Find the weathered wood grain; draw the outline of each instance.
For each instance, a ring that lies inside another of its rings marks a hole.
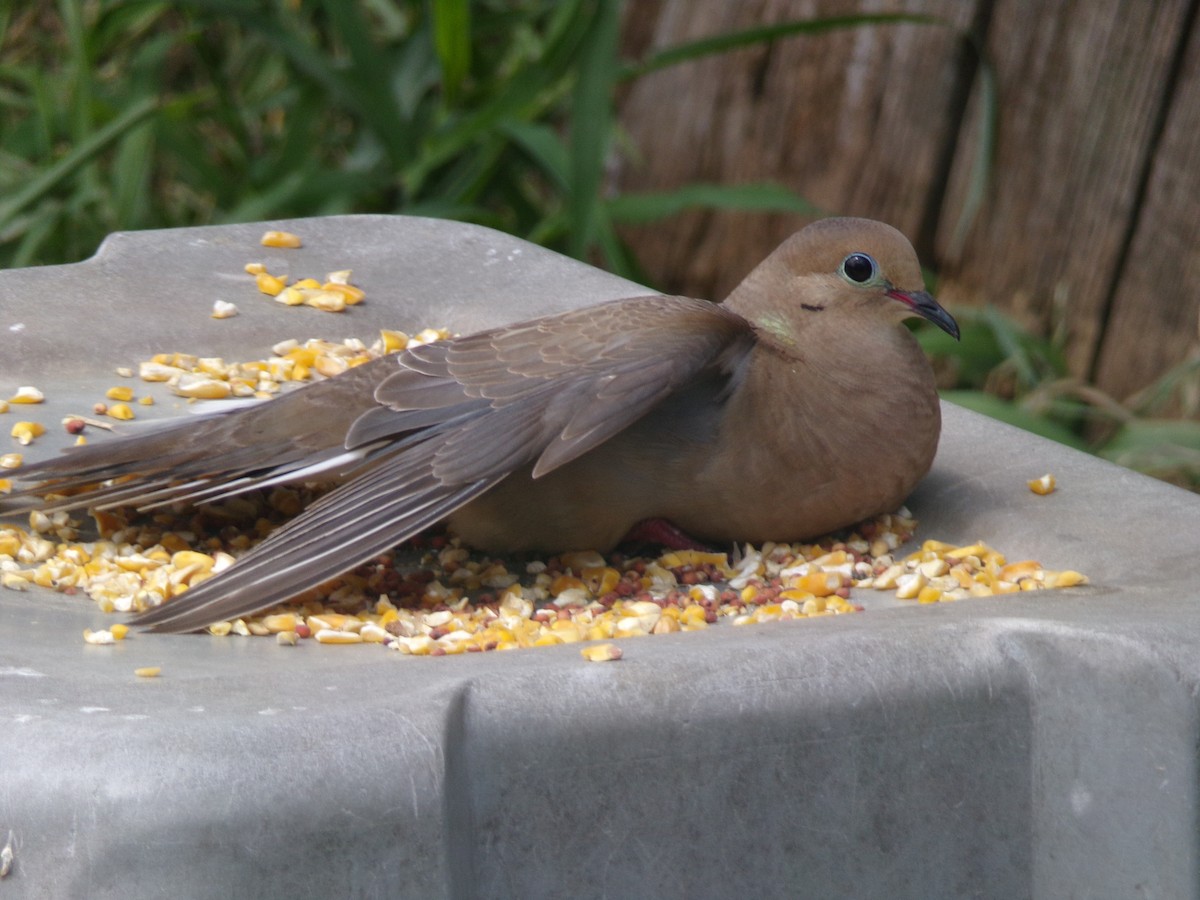
[[[962,133],[939,231],[937,262],[942,273],[941,294],[948,301],[993,302],[1014,312],[1023,323],[1044,332],[1063,327],[1068,363],[1074,374],[1089,375],[1099,348],[1109,303],[1138,213],[1142,190],[1175,59],[1188,20],[1190,0],[1048,0],[1036,4],[1023,0],[997,0],[987,35],[987,51],[995,67],[999,86],[999,128],[993,179],[982,211],[960,248],[950,231],[963,192],[975,137],[970,118]],[[1161,276],[1148,272],[1124,290],[1161,291]]]
[[[624,162],[614,178],[615,190],[661,190],[696,181],[727,183],[779,181],[832,213],[865,215],[888,220],[915,238],[929,229],[931,203],[939,201],[966,94],[961,75],[971,59],[961,35],[951,28],[906,24],[865,27],[808,37],[795,37],[654,73],[635,83],[622,102],[621,118],[641,156]],[[663,288],[699,296],[721,298],[759,260],[803,221],[793,216],[690,211],[668,223],[626,231],[653,280]],[[868,12],[917,12],[943,16],[964,32],[977,14],[977,0],[914,0],[902,3],[866,3],[859,0],[688,0],[638,0],[637,13],[626,21],[625,46],[659,48],[706,36],[794,18]]]
[[[1097,384],[1115,396],[1124,397],[1152,383],[1170,367],[1200,353],[1200,16],[1195,16],[1162,130],[1153,158],[1144,199],[1137,213],[1136,227],[1116,286],[1095,369]]]

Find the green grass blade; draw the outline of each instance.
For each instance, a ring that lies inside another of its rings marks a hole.
[[[596,232],[596,210],[612,135],[613,93],[618,74],[617,45],[619,34],[619,5],[617,0],[598,0],[588,38],[584,45],[570,115],[570,160],[567,208],[570,225],[568,252],[577,258],[583,258]]]
[[[447,105],[454,106],[458,103],[464,81],[470,70],[471,50],[470,0],[433,0],[431,13],[434,43],[442,72],[442,87]]]
[[[148,118],[156,110],[155,98],[144,98],[98,129],[72,148],[67,154],[32,178],[27,184],[0,204],[0,230],[22,209],[35,202],[51,191],[129,131]]]

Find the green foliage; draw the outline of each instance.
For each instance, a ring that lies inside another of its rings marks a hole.
[[[83,0],[61,0],[0,11],[0,249],[0,268],[84,258],[112,230],[353,212],[396,212],[451,217],[494,226],[636,278],[639,268],[616,228],[697,206],[816,213],[804,200],[777,184],[693,185],[658,194],[608,196],[605,174],[618,139],[614,97],[620,84],[666,66],[794,35],[901,23],[945,26],[930,17],[906,14],[843,16],[790,21],[670,47],[634,62],[618,56],[620,0]]]
[[[671,212],[697,203],[782,210],[811,209],[798,197],[776,185],[698,186],[662,196],[606,198],[602,190],[606,164],[615,139],[614,96],[617,83],[635,74],[617,56],[619,3],[612,0],[193,0],[63,0],[0,13],[0,267],[82,259],[112,230],[347,212],[400,212],[453,217],[501,228],[579,256],[596,255],[626,275],[636,267],[613,227],[624,219],[641,220],[654,208]],[[714,47],[673,47],[670,63],[714,52]],[[732,35],[729,47],[762,38]],[[793,24],[793,32],[821,26],[818,22]]]
[[[1200,485],[1200,358],[1193,358],[1168,371],[1156,383],[1123,403],[1069,375],[1061,349],[1053,341],[1032,336],[994,308],[955,310],[963,335],[958,343],[937,329],[921,328],[917,337],[934,361],[941,383],[951,386],[941,392],[945,399],[1072,447],[1091,451],[1117,463],[1198,491]],[[1183,419],[1164,418],[1168,412]]]

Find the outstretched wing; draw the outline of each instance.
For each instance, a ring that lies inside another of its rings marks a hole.
[[[174,473],[190,485],[180,496],[208,496],[231,483],[262,483],[319,466],[340,468],[344,481],[222,573],[133,621],[160,631],[185,631],[266,608],[365,562],[449,515],[514,471],[533,462],[535,478],[565,464],[621,431],[702,371],[714,365],[728,371],[753,342],[749,328],[742,318],[706,301],[656,296],[621,300],[420,347],[372,364],[371,381],[360,368],[290,395],[296,398],[321,387],[323,407],[345,400],[327,432],[314,409],[297,401],[286,418],[277,413],[267,427],[254,420],[290,397],[232,415],[241,418],[222,427],[242,437],[233,471],[192,459],[172,469],[156,464],[147,484],[160,497]],[[53,472],[57,484],[93,482],[109,469],[95,465],[76,475],[65,464],[68,455]],[[296,424],[309,450],[288,451],[274,446],[296,415],[308,418]],[[251,434],[273,446],[255,468]],[[131,449],[122,452],[121,475],[139,477]],[[120,498],[138,499],[131,483],[120,487]],[[312,439],[319,433],[331,433],[337,445]],[[183,426],[174,440],[191,440]]]

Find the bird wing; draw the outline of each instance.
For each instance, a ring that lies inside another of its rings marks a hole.
[[[227,571],[132,621],[159,631],[185,631],[266,608],[367,561],[442,519],[521,467],[533,462],[535,478],[555,469],[611,438],[708,367],[729,371],[754,341],[747,323],[737,315],[706,301],[657,296],[622,300],[419,347],[397,355],[374,390],[374,406],[361,413],[345,433],[344,450],[359,455],[346,480],[255,547]]]
[[[339,376],[285,394],[272,401],[236,406],[226,411],[150,424],[111,439],[67,449],[62,455],[20,468],[13,477],[19,489],[0,499],[0,515],[18,514],[33,509],[99,509],[123,505],[139,507],[170,502],[196,502],[265,485],[266,480],[302,479],[322,465],[345,454],[344,435],[359,414],[374,405],[372,393],[377,383],[394,369],[394,361],[387,357],[351,369]],[[48,494],[63,495],[47,502],[43,498]]]

